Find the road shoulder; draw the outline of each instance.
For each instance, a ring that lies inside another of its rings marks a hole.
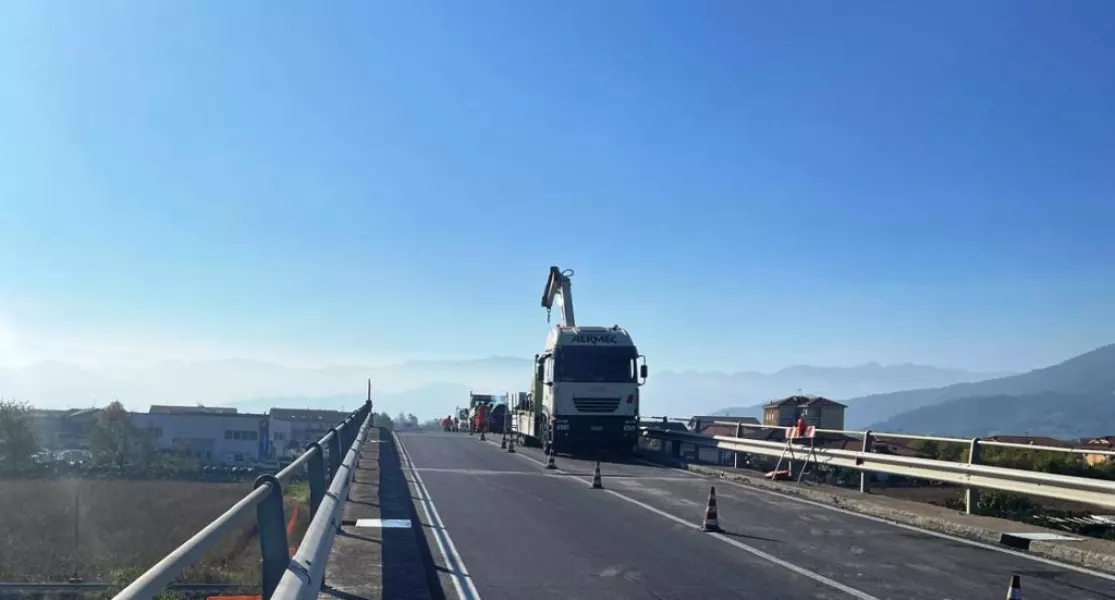
[[[402,454],[389,431],[373,428],[361,454],[342,517],[342,527],[335,538],[326,572],[326,583],[318,599],[369,600],[394,599],[419,600],[443,600],[445,595],[437,574],[438,565],[425,536],[426,527],[411,499],[416,495],[402,464]]]

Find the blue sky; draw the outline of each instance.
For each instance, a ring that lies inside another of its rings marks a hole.
[[[657,369],[732,369],[906,361],[981,369],[1027,369],[1115,340],[1111,270],[1115,224],[1115,6],[1108,2],[781,3],[629,1],[477,2],[2,3],[0,11],[0,298],[0,362],[112,351],[139,357],[247,355],[294,360],[390,360],[420,356],[530,355],[541,346],[547,326],[538,301],[549,264],[571,268],[581,322],[627,326]]]

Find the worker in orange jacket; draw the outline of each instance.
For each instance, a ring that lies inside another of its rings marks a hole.
[[[481,439],[484,439],[488,426],[487,419],[488,421],[489,405],[486,403],[478,405],[475,416],[475,430],[481,433]]]

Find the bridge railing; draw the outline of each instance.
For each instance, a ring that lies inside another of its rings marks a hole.
[[[980,464],[981,447],[999,447],[1062,453],[1115,456],[1115,451],[1037,445],[989,440],[866,431],[830,430],[817,428],[814,433],[843,435],[862,442],[860,451],[815,446],[811,448],[807,439],[793,445],[795,459],[860,471],[860,492],[870,491],[870,473],[885,473],[919,479],[963,485],[966,489],[965,497],[966,513],[977,513],[980,489],[989,489],[1083,503],[1115,509],[1115,481],[1050,473]],[[772,457],[787,457],[787,442],[749,438],[743,435],[743,429],[779,430],[786,431],[793,427],[769,426],[716,420],[712,424],[736,427],[734,436],[709,435],[688,431],[666,429],[658,424],[689,420],[664,417],[646,419],[640,433],[646,438],[673,444],[669,451],[675,456],[680,456],[680,444],[691,444],[697,447],[709,447],[736,453],[737,461],[740,454],[754,454]],[[875,441],[889,439],[919,440],[963,444],[968,447],[967,461],[959,462],[875,452]]]
[[[357,437],[350,446],[340,464],[339,470],[317,508],[300,545],[288,561],[272,594],[268,594],[265,587],[264,600],[316,600],[324,584],[325,572],[335,536],[342,526],[343,511],[355,473],[361,450],[366,440],[372,421],[370,415],[357,432]]]
[[[340,512],[336,505],[342,505],[347,496],[331,497],[326,493],[327,482],[331,492],[338,481],[350,482],[353,463],[347,457],[357,455],[373,419],[372,402],[368,400],[341,423],[334,427],[319,440],[308,445],[305,451],[289,465],[274,475],[263,475],[256,479],[254,489],[230,508],[116,594],[112,600],[149,600],[166,588],[181,573],[245,521],[254,516],[257,522],[262,561],[261,570],[262,599],[270,600],[291,563],[286,528],[283,487],[296,474],[305,472],[308,481],[310,509],[312,516],[311,530],[322,513]],[[309,531],[300,547],[306,546]]]

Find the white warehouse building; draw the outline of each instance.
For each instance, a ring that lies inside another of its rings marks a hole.
[[[204,464],[249,464],[277,456],[274,452],[268,415],[219,411],[198,407],[188,410],[163,411],[153,406],[150,413],[133,413],[134,422],[140,428],[149,430],[157,449],[186,454]]]

